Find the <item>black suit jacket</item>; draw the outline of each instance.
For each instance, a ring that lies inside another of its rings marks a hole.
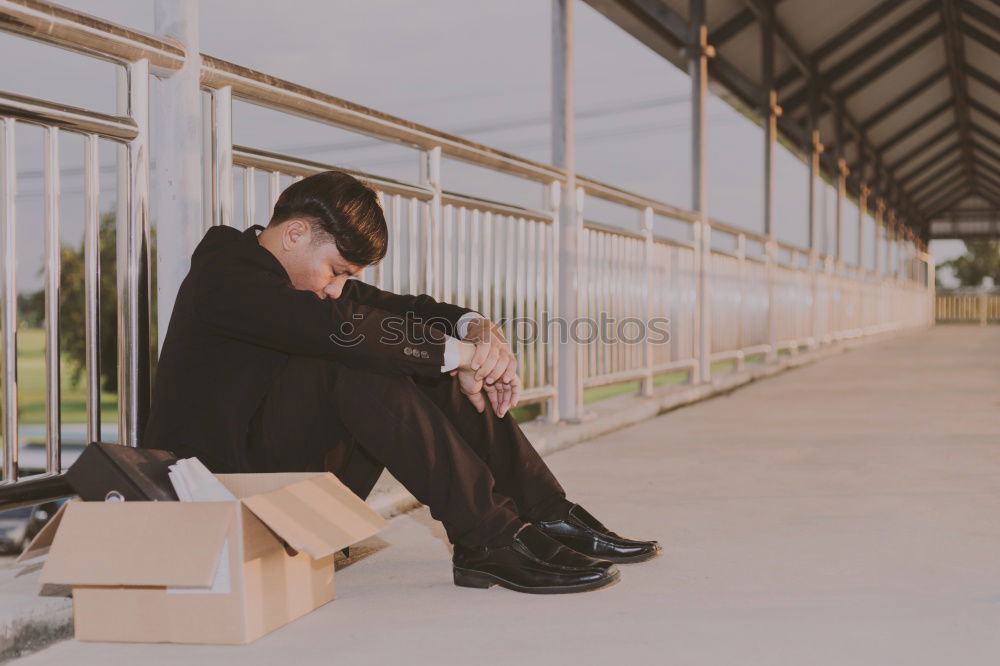
[[[255,225],[244,231],[220,225],[208,230],[192,255],[190,270],[180,286],[158,362],[149,419],[139,446],[173,451],[181,457],[197,456],[213,472],[251,472],[244,452],[249,421],[270,388],[272,377],[290,355],[304,355],[382,373],[439,376],[443,362],[446,335],[455,336],[456,321],[470,309],[438,301],[425,294],[417,296],[393,294],[355,279],[348,280],[339,299],[321,299],[312,291],[295,289],[279,260],[258,242]]]

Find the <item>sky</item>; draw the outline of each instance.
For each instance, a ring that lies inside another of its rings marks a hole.
[[[201,51],[407,119],[541,162],[550,162],[550,0],[338,0],[285,0],[281,3],[243,0],[202,0],[200,10]],[[577,172],[683,208],[690,208],[690,85],[687,76],[582,2],[576,2],[576,46]],[[238,104],[234,111],[235,142],[410,181],[417,180],[417,152],[250,105]],[[762,133],[757,124],[711,94],[707,111],[707,167],[710,216],[749,231],[762,231]],[[114,112],[116,66],[0,33],[0,61],[21,63],[18,67],[0,67],[0,89],[107,112]],[[17,135],[19,287],[24,291],[41,286],[42,131],[21,125]],[[779,239],[803,247],[806,243],[807,171],[804,163],[779,145],[776,163],[777,191],[775,230]],[[539,208],[542,198],[541,187],[446,159],[441,176],[446,189]],[[82,141],[63,132],[61,220],[63,242],[78,245],[82,234]],[[153,0],[67,0],[64,5],[143,31],[154,32]],[[631,211],[589,200],[584,212],[586,218],[632,228],[639,222]],[[102,209],[114,206],[115,150],[102,146]],[[847,260],[857,260],[858,226],[846,225],[844,252]],[[931,246],[938,260],[962,253],[962,244],[955,241]],[[832,216],[832,188],[822,185],[823,215]],[[871,248],[871,221],[865,224],[865,244]],[[820,249],[832,242],[824,232]],[[159,87],[153,80],[153,104]],[[847,218],[857,220],[856,207]]]

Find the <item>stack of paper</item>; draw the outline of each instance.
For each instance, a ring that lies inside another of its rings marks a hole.
[[[175,464],[169,466],[168,475],[180,501],[230,501],[238,499],[196,458],[192,457],[178,460]]]

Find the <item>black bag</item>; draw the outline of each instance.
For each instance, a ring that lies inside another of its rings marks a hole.
[[[83,501],[179,501],[168,475],[169,466],[177,462],[177,458],[171,451],[140,448],[100,442],[91,442],[66,472],[66,480],[73,490]]]

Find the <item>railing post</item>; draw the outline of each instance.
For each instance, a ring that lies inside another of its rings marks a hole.
[[[745,368],[745,350],[747,346],[745,331],[745,300],[746,270],[746,236],[743,232],[737,235],[737,244],[736,251],[738,263],[739,287],[739,309],[737,320],[739,322],[738,345],[735,367],[736,372],[742,372]]]
[[[441,146],[435,147],[422,152],[420,163],[420,182],[434,191],[433,197],[429,203],[430,220],[426,236],[428,246],[425,277],[426,292],[436,299],[444,298],[442,287],[443,279],[439,279],[438,272],[443,270],[444,254],[442,227],[442,192],[440,172],[441,162]]]
[[[640,388],[640,395],[647,397],[653,395],[653,350],[649,340],[648,327],[653,316],[652,297],[655,286],[653,282],[653,261],[654,257],[653,224],[654,214],[651,207],[646,207],[642,214],[642,229],[644,237],[643,264],[644,281],[643,286],[643,326],[642,353],[644,373]]]
[[[212,187],[212,225],[233,225],[233,160],[232,137],[232,89],[229,85],[211,91],[211,113],[212,153],[211,157]]]
[[[820,242],[818,185],[822,182],[820,175],[820,161],[824,148],[817,125],[818,106],[819,102],[817,94],[813,91],[810,102],[810,144],[808,214],[808,244],[809,274],[812,298],[811,316],[812,330],[810,346],[818,345],[820,337],[820,322],[823,321],[824,333],[829,330],[829,318],[821,315],[820,302],[824,304],[827,315],[830,311],[828,300],[830,296],[829,282],[825,280],[821,281],[818,275],[817,268]],[[823,238],[825,247],[826,234],[824,232]]]
[[[0,118],[0,262],[0,331],[2,375],[2,402],[2,424],[0,434],[3,438],[3,482],[15,482],[18,477],[19,442],[18,431],[17,350],[17,257],[15,204],[16,200],[15,124],[14,118]]]
[[[125,85],[119,87],[119,114],[130,116],[137,126],[138,135],[123,148],[125,169],[119,169],[119,210],[124,210],[126,216],[118,218],[116,244],[118,310],[119,406],[118,443],[137,447],[149,410],[151,341],[149,335],[149,302],[150,298],[149,255],[149,60],[143,59],[128,65]]]
[[[190,267],[190,256],[203,234],[205,227],[201,174],[203,146],[202,142],[201,63],[199,36],[198,0],[156,0],[154,7],[155,34],[180,41],[185,51],[185,62],[180,70],[161,80],[159,101],[151,110],[151,125],[156,128],[151,137],[156,158],[152,164],[151,181],[157,193],[151,219],[157,234],[155,239],[157,311],[157,350],[161,349],[177,292]]]
[[[689,0],[689,61],[688,65],[692,88],[692,210],[699,215],[694,225],[695,262],[697,299],[695,323],[696,335],[697,371],[693,379],[698,382],[708,382],[711,378],[711,319],[709,294],[711,261],[711,228],[708,220],[705,157],[705,102],[707,86],[707,59],[714,54],[714,50],[708,43],[705,0]]]

